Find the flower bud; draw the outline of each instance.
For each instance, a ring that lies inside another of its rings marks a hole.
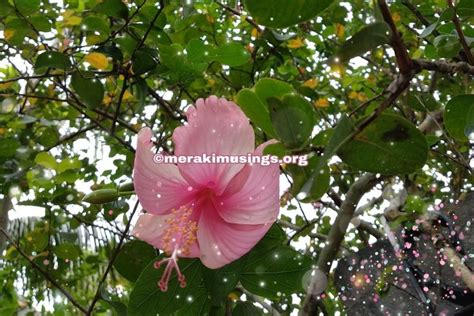
[[[93,204],[101,204],[111,202],[117,200],[119,196],[117,190],[115,189],[100,189],[87,194],[83,199],[83,201]]]

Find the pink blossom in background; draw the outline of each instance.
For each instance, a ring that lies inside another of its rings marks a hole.
[[[150,128],[144,128],[139,133],[134,168],[134,185],[139,201],[147,213],[140,215],[132,233],[137,237],[164,251],[170,257],[154,264],[157,268],[166,263],[165,271],[159,283],[161,290],[166,291],[172,271],[176,270],[181,286],[185,287],[185,278],[180,271],[177,263],[178,257],[199,258],[205,266],[214,269],[219,268],[243,256],[263,237],[277,217],[279,210],[279,164],[272,164],[268,166],[243,164],[156,164],[153,160],[154,146],[151,140],[152,134]],[[247,118],[237,105],[225,99],[211,96],[206,99],[198,99],[195,107],[190,107],[186,113],[188,124],[174,129],[173,138],[176,156],[209,154],[224,155],[261,155],[265,146],[273,141],[266,142],[255,149],[254,132]]]

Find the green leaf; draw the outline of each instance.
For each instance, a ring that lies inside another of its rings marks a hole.
[[[390,38],[390,32],[389,28],[387,24],[383,22],[377,22],[368,25],[364,27],[355,34],[348,40],[342,44],[337,55],[341,62],[347,61],[354,57],[359,56],[381,45],[388,43]]]
[[[116,298],[111,297],[111,296],[107,291],[105,286],[101,286],[100,291],[100,298],[103,300],[114,309],[117,314],[117,316],[127,316],[127,306]]]
[[[334,0],[301,0],[297,1],[279,0],[245,0],[244,3],[246,8],[257,23],[263,25],[270,27],[279,28],[289,27],[289,26],[300,23],[313,18],[319,14],[331,4]]]
[[[102,84],[99,79],[93,78],[88,78],[84,76],[88,74],[82,74],[79,72],[74,72],[71,77],[71,85],[75,91],[86,105],[91,108],[99,106],[102,102],[104,94],[104,88]]]
[[[264,249],[258,244],[249,254],[246,259],[244,267],[242,271],[240,280],[243,287],[252,293],[271,299],[276,299],[285,294],[290,295],[303,290],[303,277],[307,271],[311,268],[313,262],[311,258],[300,253],[288,246],[280,246]]]
[[[473,93],[468,95],[459,95],[454,97],[448,101],[444,114],[445,127],[450,136],[460,141],[467,141],[470,136],[471,138],[474,131],[474,97]]]
[[[57,257],[66,260],[73,260],[77,259],[80,255],[80,251],[77,245],[70,243],[63,243],[56,245],[53,249],[53,251]]]
[[[427,112],[434,111],[439,108],[439,104],[435,99],[431,93],[425,92],[423,93],[411,93],[409,94],[407,102],[410,107],[418,111]]]
[[[37,138],[37,142],[47,148],[54,146],[58,142],[59,138],[59,134],[56,128],[51,126],[52,127],[46,127],[39,129],[36,136]]]
[[[202,288],[198,288],[191,296],[190,294],[184,303],[183,301],[183,306],[176,312],[176,316],[202,315],[207,315],[211,307],[210,300],[208,299],[208,295],[206,291]]]
[[[139,102],[139,111],[141,111],[145,105],[146,103],[146,99],[148,91],[148,87],[146,81],[142,78],[138,77],[134,85],[133,84],[134,92],[134,97],[135,95]]]
[[[209,46],[209,45],[204,44],[203,40],[197,39],[191,39],[193,40],[189,41],[186,47],[187,56],[189,61],[194,63],[196,62],[200,62],[211,59],[210,58],[210,52],[213,52],[212,51]]]
[[[263,311],[252,304],[253,303],[239,301],[236,305],[232,311],[232,316],[256,316],[263,315]]]
[[[123,245],[114,263],[115,269],[124,277],[131,282],[135,282],[138,278],[141,272],[148,264],[152,260],[157,257],[156,251],[152,246],[145,242],[138,240],[133,240]]]
[[[13,0],[14,4],[17,9],[22,13],[20,14],[27,16],[36,12],[40,9],[41,4],[41,0]]]
[[[229,293],[234,289],[238,282],[243,263],[243,260],[239,259],[221,268],[217,269],[210,269],[204,266],[202,271],[203,275],[204,284],[209,295],[210,296],[211,304],[217,306],[221,305]]]
[[[82,163],[78,158],[74,157],[72,158],[66,158],[61,161],[57,166],[56,170],[58,173],[62,173],[68,170],[79,169],[82,167]]]
[[[52,26],[52,24],[49,19],[45,16],[40,15],[38,16],[31,16],[29,19],[30,23],[34,26],[36,30],[43,32],[47,32],[51,30]]]
[[[474,16],[474,3],[470,0],[460,0],[456,6],[457,10],[456,12],[462,17],[470,17]]]
[[[339,149],[342,146],[347,142],[352,134],[354,129],[354,125],[347,115],[343,115],[339,121],[335,129],[333,130],[332,135],[325,147],[323,155],[314,169],[311,175],[301,189],[299,194],[297,196],[298,199],[303,200],[309,197],[313,194],[313,189],[319,181],[325,182],[326,175],[325,174],[324,168],[327,168],[327,162]]]
[[[281,100],[273,97],[267,99],[269,104],[271,121],[278,138],[287,148],[300,148],[308,139],[311,135],[315,122],[314,112],[312,107],[303,97],[293,94],[289,94],[284,96]]]
[[[424,29],[420,35],[421,38],[424,38],[431,34],[437,27],[439,22],[439,20],[434,23],[428,26]]]
[[[426,162],[428,151],[428,147],[426,139],[422,133],[412,124],[401,116],[387,113],[383,113],[361,132],[339,149],[338,154],[344,162],[357,169],[365,171],[387,175],[396,174],[404,174],[413,172],[422,167]]]
[[[2,11],[0,13],[0,17],[4,17],[9,15],[13,13],[14,12],[14,8],[13,7],[9,2],[9,0],[0,0],[0,6],[2,9]]]
[[[157,66],[157,63],[154,57],[149,53],[143,50],[138,50],[135,54],[132,61],[132,66],[133,72],[137,75],[143,74],[153,69]]]
[[[0,158],[9,158],[15,156],[16,152],[20,145],[20,143],[16,140],[12,138],[3,138],[0,142]]]
[[[248,62],[250,56],[248,52],[241,44],[234,42],[230,42],[216,48],[213,52],[211,58],[223,64],[231,66],[237,66],[242,65]]]
[[[287,150],[283,144],[279,143],[273,143],[275,144],[270,144],[265,147],[263,151],[263,154],[266,155],[272,155],[281,158],[287,153]]]
[[[454,35],[439,35],[434,39],[433,44],[436,50],[438,56],[444,58],[451,58],[457,56],[461,48],[460,40],[459,40],[458,36]]]
[[[313,174],[318,173],[317,181],[313,181],[311,188],[308,195],[301,199],[303,202],[307,202],[321,198],[328,189],[329,189],[330,177],[329,169],[326,163],[319,162],[324,158],[318,156],[314,156],[308,159],[308,166],[300,166],[292,164],[287,166],[293,180],[293,184],[291,190],[293,196],[297,196],[304,184],[310,179]]]
[[[423,214],[424,214],[427,208],[427,205],[419,195],[409,195],[407,198],[405,203],[403,207],[403,211],[408,213]]]
[[[38,56],[35,63],[35,69],[48,68],[54,68],[66,70],[71,67],[71,63],[69,57],[63,53],[51,51],[47,51]]]
[[[282,97],[287,94],[295,93],[293,87],[289,84],[285,82],[278,80],[270,78],[261,78],[256,84],[254,88],[255,92],[260,99],[265,104],[267,104],[267,99],[271,97],[275,97],[277,98]]]
[[[81,28],[87,32],[95,33],[93,32],[95,32],[105,35],[105,39],[110,31],[106,20],[97,16],[92,16],[90,15],[88,16],[82,20]]]
[[[120,0],[103,0],[103,1],[97,4],[94,9],[97,13],[98,12],[105,14],[109,16],[118,18],[127,19],[128,17],[128,9],[126,5]]]
[[[249,89],[243,89],[238,92],[237,98],[237,102],[238,104],[249,119],[258,127],[262,129],[265,133],[271,137],[274,137],[275,135],[271,121],[269,111],[267,107],[258,97],[255,92]]]
[[[34,161],[38,164],[50,169],[54,169],[57,167],[57,163],[54,157],[50,154],[46,152],[41,152],[37,154]]]
[[[320,147],[322,147],[327,146],[334,132],[334,129],[330,128],[327,129],[322,131],[315,135],[311,142],[313,146]]]
[[[49,240],[48,233],[43,229],[39,228],[35,228],[34,230],[27,235],[26,239],[28,243],[27,246],[32,251],[40,252],[44,250],[48,245],[48,238]]]
[[[202,278],[200,261],[196,259],[180,259],[179,264],[181,272],[185,275],[187,286],[181,289],[175,273],[171,276],[168,285],[168,289],[165,293],[160,290],[157,284],[163,274],[166,264],[158,269],[154,267],[154,261],[150,263],[141,273],[130,295],[128,310],[129,316],[158,315],[156,314],[165,315],[170,314],[176,311],[186,303],[190,298],[192,299],[199,288]]]
[[[24,42],[25,36],[29,35],[33,37],[35,34],[28,24],[22,19],[14,18],[5,23],[4,29],[4,33],[8,32],[12,35],[4,36],[7,41],[12,45],[18,46],[22,46]]]

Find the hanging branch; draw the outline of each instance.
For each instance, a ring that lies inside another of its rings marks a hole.
[[[364,194],[370,190],[377,182],[376,176],[372,174],[365,174],[353,183],[346,195],[339,212],[329,232],[325,247],[322,250],[319,255],[316,265],[319,270],[328,275],[333,262],[337,255],[342,244],[348,226],[354,215],[358,203]],[[308,288],[308,292],[299,315],[314,315],[316,312],[317,297],[314,293],[317,286],[317,282],[316,278],[312,278]]]

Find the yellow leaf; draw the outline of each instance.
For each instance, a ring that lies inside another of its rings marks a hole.
[[[392,15],[392,18],[394,22],[396,22],[400,21],[401,17],[399,13],[398,12],[394,12]]]
[[[301,39],[301,38],[298,38],[294,39],[288,41],[287,47],[295,49],[299,48],[303,46],[304,46],[304,40]]]
[[[314,106],[317,108],[325,108],[329,106],[329,102],[327,98],[320,98],[314,102]]]
[[[11,39],[14,35],[15,34],[15,30],[13,29],[5,29],[4,32],[4,37],[6,41],[7,39],[7,41]]]
[[[28,100],[30,104],[30,105],[34,105],[36,104],[38,99],[34,97],[29,97]]]
[[[86,37],[86,43],[89,45],[93,45],[97,43],[101,42],[102,38],[101,36],[97,35],[90,35]]]
[[[331,73],[334,77],[341,78],[343,77],[345,73],[345,69],[343,65],[336,63],[330,66],[331,70]]]
[[[212,16],[208,14],[207,16],[206,14],[206,18],[209,24],[213,24],[215,21],[213,17],[214,16]]]
[[[0,90],[5,90],[9,88],[10,88],[13,83],[14,82],[8,82],[6,83],[1,83],[0,86]]]
[[[318,79],[314,78],[313,78],[306,80],[303,84],[303,86],[307,87],[311,89],[315,89],[318,85]]]
[[[258,38],[259,34],[259,32],[257,28],[253,28],[251,32],[251,37],[256,38]]]
[[[367,99],[366,95],[362,92],[358,93],[358,100],[362,102],[366,101]]]
[[[81,17],[73,16],[74,17],[70,17],[67,21],[65,19],[65,25],[76,26],[76,25],[80,25],[82,21],[82,19]]]
[[[97,69],[103,70],[107,68],[108,66],[108,60],[106,56],[104,54],[96,52],[92,52],[85,56],[84,61],[88,62],[91,66]]]
[[[63,22],[65,26],[73,26],[80,25],[82,21],[82,18],[77,16],[74,16],[73,13],[75,13],[71,10],[66,10],[63,14]]]
[[[339,23],[336,23],[335,30],[335,35],[337,36],[339,40],[344,40],[345,36],[345,26]]]
[[[349,94],[349,99],[357,99],[358,97],[358,93],[355,91],[351,91]]]
[[[110,105],[112,103],[113,99],[110,95],[106,94],[103,99],[102,101],[106,107],[107,106]]]
[[[55,86],[54,84],[49,84],[51,85],[48,85],[47,89],[47,93],[49,97],[54,97],[56,95]]]
[[[123,99],[125,101],[126,101],[134,97],[133,96],[130,92],[131,91],[127,90],[124,92]]]
[[[241,296],[236,294],[238,293],[234,292],[232,292],[228,294],[228,298],[232,300],[233,301],[237,301],[240,297]]]
[[[208,85],[212,87],[213,86],[214,86],[216,82],[215,81],[214,79],[208,79]]]
[[[137,132],[138,131],[142,128],[142,124],[140,123],[135,123],[137,124],[132,124],[133,130],[134,128]]]
[[[0,128],[0,135],[4,135],[6,132],[6,128]]]

